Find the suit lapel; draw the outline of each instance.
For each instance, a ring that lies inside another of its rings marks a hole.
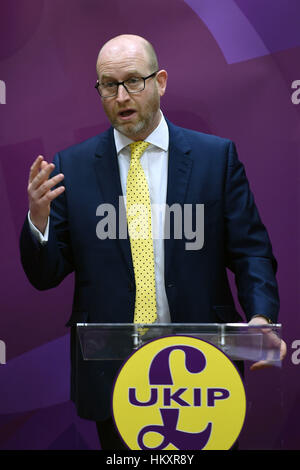
[[[180,204],[182,208],[182,218],[183,216],[183,208],[191,172],[193,161],[190,153],[191,149],[189,144],[186,140],[182,129],[178,128],[167,121],[169,128],[169,152],[168,175],[167,200],[166,202],[169,208],[174,204]],[[172,230],[170,239],[165,239],[165,275],[167,279],[171,259],[173,255],[176,242],[172,236]]]
[[[103,134],[96,149],[94,162],[96,174],[103,196],[105,203],[110,204],[116,209],[116,242],[118,245],[131,274],[132,280],[134,280],[134,275],[129,237],[127,233],[126,238],[119,238],[119,231],[120,209],[119,204],[122,204],[122,212],[121,216],[126,217],[125,206],[124,207],[122,196],[123,196],[120,178],[117,153],[116,151],[113,134],[113,128],[111,128]]]

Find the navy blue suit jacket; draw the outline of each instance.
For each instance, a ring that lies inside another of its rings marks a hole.
[[[241,319],[235,307],[227,276],[226,267],[235,273],[239,300],[247,321],[255,314],[265,315],[276,323],[279,306],[277,286],[275,277],[276,265],[268,235],[261,221],[242,165],[238,158],[234,144],[229,140],[177,127],[168,122],[170,137],[167,198],[167,204],[204,204],[204,246],[199,250],[186,250],[186,239],[176,239],[172,236],[165,240],[165,285],[172,322],[235,322]],[[75,272],[75,287],[72,313],[67,325],[73,327],[79,322],[110,322],[129,323],[133,321],[135,294],[134,274],[129,239],[98,239],[96,229],[99,219],[95,211],[100,204],[109,203],[115,207],[118,221],[119,198],[122,194],[117,157],[113,136],[113,128],[84,142],[66,149],[55,156],[55,173],[62,172],[65,176],[63,183],[67,190],[52,203],[51,210],[49,240],[43,247],[32,236],[26,219],[21,236],[21,257],[24,269],[31,283],[40,290],[56,287],[70,272]],[[109,413],[111,383],[116,369],[120,364],[83,363],[80,352],[76,371],[75,363],[75,329],[71,328],[72,398],[76,401],[79,415],[86,418],[98,420],[106,417]]]

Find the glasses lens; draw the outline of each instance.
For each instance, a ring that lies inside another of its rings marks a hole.
[[[118,85],[112,82],[107,82],[109,83],[100,83],[98,89],[101,95],[101,96],[106,97],[117,95]]]
[[[144,87],[144,79],[142,78],[136,77],[132,77],[124,82],[124,84],[129,92],[133,92],[131,93],[142,91]]]
[[[114,82],[106,82],[102,83],[99,83],[98,88],[98,90],[101,96],[105,98],[108,97],[116,96],[118,92],[118,88],[119,84]],[[129,93],[136,93],[143,90],[145,86],[145,82],[143,78],[135,77],[131,77],[131,78],[125,81],[124,80],[124,85]]]

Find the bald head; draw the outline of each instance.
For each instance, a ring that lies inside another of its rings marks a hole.
[[[104,44],[100,50],[97,59],[96,68],[98,76],[100,75],[101,65],[108,63],[115,58],[126,55],[129,57],[135,58],[136,56],[143,57],[149,69],[149,73],[158,70],[158,62],[156,54],[153,47],[149,41],[140,36],[129,34],[123,34],[111,39]]]
[[[166,70],[158,70],[157,58],[151,43],[139,36],[126,34],[115,37],[104,44],[99,53],[97,61],[98,89],[100,93],[103,108],[112,126],[132,140],[144,140],[158,125],[161,119],[160,106],[160,99],[166,90],[167,74]],[[140,89],[132,88],[136,85]],[[100,90],[105,91],[102,95]],[[106,91],[107,96],[103,95]],[[108,93],[115,92],[109,95]]]

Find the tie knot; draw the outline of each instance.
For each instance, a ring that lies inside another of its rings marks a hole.
[[[137,141],[130,144],[131,152],[131,158],[134,159],[139,159],[143,153],[149,145],[149,143],[144,141]]]

